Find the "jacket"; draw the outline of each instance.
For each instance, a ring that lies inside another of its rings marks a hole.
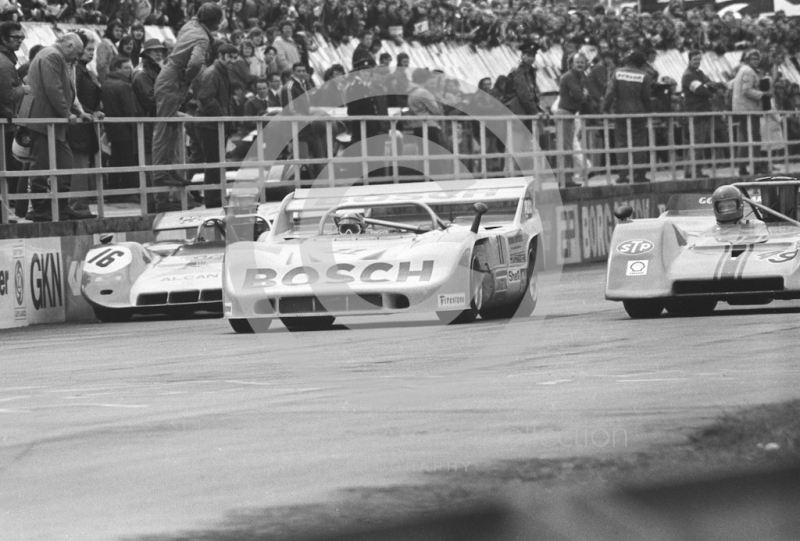
[[[161,70],[161,66],[148,57],[144,56],[140,64],[133,73],[132,78],[132,86],[139,110],[142,116],[151,117],[156,117],[156,105],[154,88],[156,79]],[[154,123],[146,123],[144,127],[145,149],[151,152]]]
[[[116,45],[107,38],[104,38],[96,48],[95,59],[98,78],[101,84],[105,82],[109,72],[110,65],[119,52]]]
[[[207,55],[211,52],[214,41],[213,37],[206,27],[194,17],[180,29],[176,43],[166,62],[164,71],[175,71],[179,74],[181,81],[188,85],[197,77],[205,63]]]
[[[17,116],[17,111],[24,97],[24,93],[21,80],[16,69],[17,58],[15,54],[4,46],[0,45],[0,116],[7,119],[11,119]],[[14,126],[9,124],[4,127],[4,132],[9,132],[14,131]]]
[[[592,112],[599,113],[602,109],[602,102],[606,92],[608,84],[609,74],[608,68],[605,63],[601,61],[593,67],[591,69],[586,79],[586,85],[591,103],[595,107]]]
[[[534,115],[540,113],[538,89],[536,79],[537,74],[536,69],[532,66],[522,64],[515,69],[510,78],[513,82],[514,94],[510,102],[507,103],[508,108],[516,115]]]
[[[67,61],[56,45],[43,48],[36,56],[30,66],[26,81],[31,87],[31,92],[23,98],[18,117],[23,118],[69,118],[72,113],[73,106],[75,99],[75,91]],[[55,139],[62,141],[66,140],[67,124],[55,124]],[[29,129],[47,135],[47,124],[30,124]]]
[[[684,97],[684,110],[688,112],[703,112],[712,111],[711,100],[713,93],[711,89],[707,86],[710,81],[708,77],[700,70],[695,70],[688,68],[684,73],[681,80],[681,85]]]
[[[117,117],[135,117],[140,116],[136,99],[130,79],[118,72],[111,72],[102,86],[102,99],[106,116],[110,118]],[[132,123],[105,123],[105,130],[108,140],[112,142],[136,141],[136,125]]]
[[[198,78],[196,96],[198,103],[197,117],[217,117],[230,116],[230,107],[231,97],[228,70],[221,61],[217,59],[212,66],[204,70]],[[209,129],[217,129],[217,123],[198,123],[196,128]]]
[[[559,83],[559,108],[574,113],[579,112],[585,100],[584,91],[586,78],[583,73],[577,73],[573,70],[570,70],[562,76]]]
[[[281,101],[284,105],[286,113],[295,115],[310,116],[310,102],[306,90],[305,83],[293,77],[281,88]]]
[[[280,73],[286,70],[291,70],[294,64],[301,61],[300,51],[296,43],[292,40],[287,40],[281,36],[278,36],[273,43],[273,47],[277,50],[276,62]]]
[[[613,71],[605,97],[604,109],[607,113],[613,111],[617,114],[635,114],[651,112],[652,105],[651,98],[652,79],[644,70],[628,65]]]
[[[733,82],[733,90],[732,109],[734,112],[755,111],[762,111],[761,99],[764,93],[758,89],[759,80],[759,76],[753,68],[745,64],[739,70]]]

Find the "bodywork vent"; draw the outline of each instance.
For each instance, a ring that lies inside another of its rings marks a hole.
[[[285,314],[338,312],[379,310],[383,309],[383,298],[381,294],[370,294],[358,295],[353,294],[347,295],[309,296],[287,297],[279,298],[278,307],[279,312]]]
[[[673,286],[674,294],[679,295],[724,294],[756,293],[757,292],[779,292],[784,290],[783,278],[779,277],[763,277],[761,278],[729,279],[711,280],[686,280],[676,281]]]

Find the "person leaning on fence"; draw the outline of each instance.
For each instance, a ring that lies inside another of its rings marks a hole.
[[[415,136],[421,142],[425,135],[423,126],[427,125],[428,152],[430,157],[438,156],[446,153],[447,142],[437,120],[414,120],[414,117],[425,116],[443,116],[443,107],[437,100],[432,92],[436,82],[431,71],[424,69],[415,69],[412,75],[412,83],[417,86],[411,92],[408,98],[408,105],[411,116],[404,123],[406,127],[411,127]],[[442,160],[429,160],[430,165],[429,170],[431,175],[443,174],[447,172],[447,164]],[[421,152],[424,148],[424,143],[420,143]]]
[[[157,39],[149,39],[144,42],[140,55],[141,61],[133,73],[132,78],[133,89],[141,115],[151,118],[157,117],[157,109],[154,89],[156,80],[161,70],[161,64],[166,52],[166,48],[162,42]],[[144,165],[152,165],[152,151],[154,123],[143,123],[144,149]],[[155,212],[155,198],[154,194],[148,194],[148,213]],[[147,172],[147,185],[153,187],[153,173]],[[138,134],[136,143],[138,146]]]
[[[681,84],[684,97],[684,111],[689,112],[698,112],[703,113],[712,111],[712,98],[716,87],[700,68],[702,53],[698,50],[691,50],[688,55],[689,65],[682,77]],[[713,117],[703,115],[690,117],[693,128],[694,140],[690,141],[691,151],[694,155],[695,167],[695,173],[694,178],[710,178],[702,173],[700,161],[706,158],[707,149],[702,147],[711,143],[711,135],[713,127]],[[692,178],[691,164],[685,167],[685,178]]]
[[[734,114],[734,120],[738,127],[738,140],[741,144],[752,140],[752,147],[754,160],[762,158],[764,154],[760,146],[761,138],[760,121],[761,115],[756,114],[762,110],[762,98],[771,96],[772,92],[759,90],[759,78],[758,67],[761,61],[761,54],[756,48],[746,52],[743,62],[732,83],[733,92],[732,107]],[[755,161],[754,174],[768,174],[768,169],[764,162]],[[743,176],[747,175],[747,160],[741,159],[738,173]],[[739,154],[741,158],[749,157],[749,146],[740,147]]]
[[[79,36],[73,33],[66,33],[58,38],[55,44],[41,50],[31,64],[26,81],[32,91],[24,97],[19,114],[19,119],[47,119],[62,118],[74,122],[81,121],[92,122],[92,116],[84,112],[74,111],[75,93],[70,74],[69,64],[78,60],[83,52],[83,44]],[[73,168],[72,152],[67,142],[67,124],[54,124],[54,144],[56,163],[50,164],[48,124],[31,124],[29,128],[31,133],[31,171],[53,169],[64,170]],[[41,222],[52,220],[50,199],[33,199],[32,203],[33,209],[33,221]],[[90,213],[77,211],[71,208],[66,197],[58,200],[59,219],[82,219],[94,217]],[[31,193],[47,193],[49,189],[48,176],[33,176],[30,182]],[[56,180],[60,194],[69,193],[70,175],[58,175]]]
[[[207,55],[211,50],[214,40],[211,33],[217,30],[222,18],[222,10],[217,4],[207,3],[200,7],[195,18],[186,23],[179,32],[177,41],[156,80],[154,90],[157,108],[157,117],[162,118],[169,118],[177,116],[180,108],[185,101],[192,83],[198,75],[206,62]],[[183,141],[179,123],[160,122],[155,125],[153,139],[153,164],[162,166],[179,164],[179,148]],[[159,186],[185,186],[191,183],[177,171],[157,171],[154,175],[154,185]],[[159,193],[156,197],[156,211],[171,210],[167,194]]]
[[[623,115],[649,113],[652,107],[651,96],[652,81],[647,73],[642,69],[646,61],[644,54],[640,51],[633,51],[627,58],[624,67],[615,69],[610,79],[604,102],[604,113],[614,112],[616,114],[614,130],[615,148],[625,150],[617,154],[617,163],[620,168],[619,177],[616,182],[620,184],[628,183],[628,148],[647,145],[648,138],[647,117],[630,118]],[[646,175],[647,167],[641,167],[648,163],[648,152],[643,150],[633,152],[634,172],[634,182],[648,182]],[[628,121],[630,121],[630,130],[628,130]]]
[[[589,94],[585,84],[586,78],[585,73],[587,59],[581,52],[572,56],[570,69],[559,80],[559,102],[556,114],[563,117],[557,120],[557,139],[560,144],[558,148],[566,153],[563,157],[564,181],[564,186],[568,188],[582,186],[573,180],[574,171],[569,170],[574,167],[573,152],[573,143],[575,135],[575,118],[585,104],[589,103]]]
[[[506,89],[505,105],[514,115],[522,116],[539,115],[543,113],[541,108],[537,80],[537,71],[534,64],[539,45],[534,43],[520,45],[521,57],[520,65],[509,74]],[[543,122],[539,120],[537,121],[538,141],[541,149],[550,149],[549,141],[545,132]],[[533,119],[523,120],[529,130],[533,131]]]
[[[238,50],[233,45],[224,44],[218,48],[216,61],[199,76],[197,85],[198,117],[219,117],[230,116],[230,110],[232,94],[231,85],[229,74],[238,59]],[[224,150],[220,152],[219,122],[197,123],[196,131],[206,162],[213,163],[224,161]],[[219,190],[212,189],[206,191],[204,197],[206,208],[218,208],[222,206],[222,197]],[[221,180],[221,173],[218,167],[205,168],[204,184],[219,184]],[[223,134],[223,141],[228,138]]]
[[[141,116],[131,81],[133,66],[129,58],[119,56],[111,62],[108,76],[101,89],[103,106],[107,118],[132,118]],[[136,124],[132,122],[108,122],[104,125],[107,138],[110,144],[111,152],[109,163],[110,167],[134,167],[138,165]],[[133,189],[139,187],[139,175],[135,172],[125,172],[121,173],[108,173],[108,189]],[[114,195],[107,199],[113,202],[138,202],[137,195]]]
[[[17,58],[15,54],[25,37],[21,25],[15,22],[3,22],[0,26],[0,115],[8,121],[3,128],[5,139],[4,148],[0,148],[4,171],[21,171],[20,163],[14,159],[12,152],[15,128],[11,121],[17,116],[17,112],[24,96],[31,92],[31,87],[23,83],[16,69]],[[18,178],[9,178],[0,182],[7,182],[9,193],[17,193]],[[20,205],[25,204],[21,200]],[[2,208],[0,212],[6,212]],[[23,211],[22,216],[26,215]]]
[[[94,56],[96,45],[96,41],[90,39],[90,33],[84,30],[79,35],[84,36],[84,52],[74,66],[75,84],[77,99],[83,111],[101,119],[105,115],[101,111],[101,85],[95,74],[87,68]],[[99,145],[99,141],[95,125],[87,123],[69,124],[67,132],[68,140],[73,156],[73,168],[78,169],[86,169],[99,166],[96,162]],[[73,174],[70,187],[70,192],[95,191],[99,174]],[[90,197],[81,197],[71,196],[69,202],[73,209],[85,212],[89,211]]]

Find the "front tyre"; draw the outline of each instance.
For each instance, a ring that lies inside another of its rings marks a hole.
[[[281,318],[281,321],[290,332],[321,330],[331,329],[335,320],[335,316],[312,316],[310,317],[293,317]]]
[[[624,308],[628,315],[633,319],[650,319],[659,317],[664,309],[664,302],[659,299],[634,299],[622,301]]]
[[[132,311],[127,309],[118,309],[102,307],[93,305],[92,308],[97,319],[104,323],[121,322],[125,322],[130,320],[132,316]]]
[[[526,290],[520,298],[510,304],[488,308],[481,310],[480,314],[483,319],[502,319],[515,317],[515,315],[521,317],[527,317],[531,315],[535,309],[538,299],[538,273],[535,269],[536,259],[536,245],[534,240],[528,251],[528,262],[526,270]]]
[[[447,324],[459,324],[470,323],[476,320],[482,307],[483,295],[483,274],[477,257],[473,257],[470,275],[470,299],[469,308],[460,312],[454,312],[450,311],[442,312],[437,312],[437,317]]]

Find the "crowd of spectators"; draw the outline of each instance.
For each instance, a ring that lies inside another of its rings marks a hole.
[[[756,62],[750,52],[741,65],[755,74],[772,74],[773,88],[762,95],[778,110],[800,110],[800,88],[781,78],[776,68],[800,41],[800,28],[780,14],[757,22],[727,15],[721,19],[709,8],[684,14],[678,4],[670,5],[669,14],[638,14],[632,9],[573,9],[564,5],[518,3],[513,9],[497,4],[463,2],[458,9],[434,2],[408,5],[394,1],[376,0],[368,6],[352,0],[327,0],[315,6],[290,0],[221,4],[150,3],[146,0],[102,3],[97,9],[89,2],[53,15],[44,4],[21,4],[0,0],[3,18],[107,23],[102,37],[83,30],[45,50],[52,58],[70,57],[65,63],[78,93],[64,98],[75,105],[52,116],[92,120],[108,117],[239,116],[265,114],[270,107],[289,107],[290,113],[307,115],[309,106],[334,106],[350,103],[361,87],[389,97],[389,101],[357,98],[358,106],[348,105],[348,115],[385,115],[389,107],[407,107],[408,115],[455,114],[466,107],[478,114],[496,115],[498,101],[516,115],[556,113],[557,148],[571,152],[576,124],[563,115],[640,112],[736,110],[735,89],[711,85],[702,109],[693,109],[688,83],[661,79],[651,64],[658,48],[714,49],[718,53],[743,46],[758,53]],[[409,66],[409,56],[381,53],[381,39],[430,42],[445,39],[489,46],[511,42],[520,43],[521,64],[510,74],[478,82],[482,92],[474,93],[432,66]],[[169,165],[179,162],[180,140],[177,123],[145,124],[145,156],[138,156],[136,127],[110,124],[104,130],[111,149],[110,166]],[[360,40],[351,60],[355,73],[368,69],[354,81],[341,64],[330,65],[321,78],[328,83],[316,90],[308,55],[318,46],[308,30],[318,31],[334,42],[357,36]],[[482,137],[477,123],[460,121],[454,130],[434,121],[420,123],[409,117],[404,123],[410,134],[427,137],[436,149],[471,153]],[[559,42],[564,50],[558,105],[549,111],[540,104],[534,62],[538,51]],[[93,130],[79,124],[58,142],[75,167],[98,166],[93,161],[99,147]],[[188,125],[191,142],[190,159],[198,163],[220,161],[218,123]],[[614,82],[618,70],[630,69],[648,87],[641,111],[627,111],[630,101]],[[619,119],[612,141],[594,141],[592,146],[611,148],[646,144],[645,127],[634,122],[628,134],[625,119]],[[41,46],[29,50],[29,63],[19,66],[7,112],[23,109],[22,99],[33,91],[25,78]],[[144,23],[170,24],[178,30],[176,44],[145,39]],[[183,172],[167,170],[148,176],[150,185],[180,187],[190,184]],[[323,157],[319,134],[310,126],[299,133],[306,158]],[[4,26],[5,70],[13,68],[20,27]],[[137,188],[137,173],[108,175],[107,188]],[[713,131],[717,142],[725,141],[727,129],[719,124],[695,125],[694,134],[707,144],[706,132]],[[61,210],[62,217],[88,217],[87,199],[76,198]],[[179,208],[170,194],[161,193],[148,207],[159,212]],[[236,138],[255,127],[250,122],[228,125],[222,139]],[[736,119],[741,132],[754,131],[754,141],[761,137],[748,112]],[[633,154],[635,181],[646,180],[641,165],[646,158],[641,151]],[[354,121],[347,126],[353,150],[359,152],[360,126]],[[487,152],[502,152],[504,144],[490,133],[484,134]],[[800,117],[788,119],[788,140],[800,140]],[[32,133],[30,149],[38,148],[44,165],[45,134]],[[75,174],[72,191],[91,188],[93,179]],[[577,52],[583,44],[594,44],[598,52],[592,62]],[[382,123],[367,123],[367,136],[389,132]],[[34,219],[49,220],[49,204],[43,200]],[[219,169],[207,169],[206,182],[220,182]],[[502,170],[502,159],[489,159],[489,171]],[[34,179],[29,188],[46,192],[46,182]],[[572,155],[567,155],[557,169],[573,167]],[[670,138],[659,128],[655,143],[662,144]],[[626,156],[617,156],[608,159],[625,166]],[[206,197],[206,205],[219,206],[219,199]],[[552,141],[540,139],[542,148],[554,148]],[[687,124],[679,120],[675,125],[685,134]],[[576,186],[570,174],[561,185]],[[686,175],[703,176],[699,167]],[[21,217],[29,207],[18,206],[17,212]],[[694,154],[696,161],[706,159],[706,153]],[[635,56],[637,66],[625,64]],[[621,171],[619,181],[629,181]]]

